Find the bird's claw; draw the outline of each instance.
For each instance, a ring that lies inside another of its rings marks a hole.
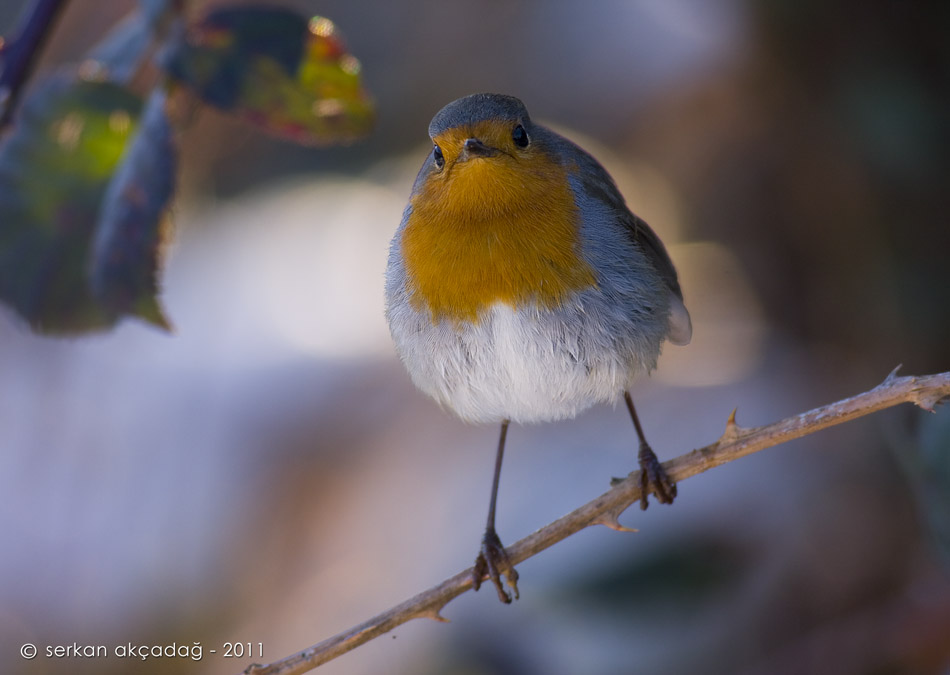
[[[497,590],[500,601],[509,605],[513,599],[519,599],[519,593],[517,586],[518,574],[510,560],[504,547],[494,530],[486,530],[479,553],[473,569],[473,586],[476,591],[480,588],[483,578],[487,575]],[[514,597],[505,590],[502,578],[504,576],[512,591]]]
[[[640,469],[640,485],[641,489],[640,506],[642,511],[648,507],[648,495],[652,490],[658,502],[671,505],[677,495],[677,488],[675,483],[667,474],[655,454],[646,442],[641,442],[638,458]]]

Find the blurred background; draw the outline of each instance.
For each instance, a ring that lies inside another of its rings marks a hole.
[[[261,662],[273,661],[365,620],[472,564],[484,525],[497,428],[464,426],[414,390],[393,352],[383,316],[383,273],[389,242],[427,149],[426,124],[442,105],[469,92],[497,91],[522,97],[533,116],[577,140],[608,167],[632,206],[668,242],[695,323],[693,344],[666,348],[656,372],[633,392],[652,445],[664,461],[717,439],[735,406],[742,426],[761,425],[873,387],[900,363],[907,375],[950,369],[950,227],[950,4],[935,1],[689,0],[358,3],[331,0],[284,3],[337,22],[378,104],[379,124],[367,141],[345,148],[307,149],[276,140],[207,109],[183,131],[176,234],[163,285],[173,336],[132,320],[110,333],[75,339],[35,337],[5,309],[0,316],[0,669],[12,673],[238,673],[252,660],[222,658],[224,642],[263,643]],[[321,668],[324,673],[947,673],[950,666],[950,410],[933,416],[905,405],[723,466],[683,483],[675,508],[632,509],[621,518],[637,535],[592,527],[519,566],[522,599],[504,608],[490,588],[455,600],[443,611],[450,624],[414,621]],[[569,422],[511,429],[499,503],[499,536],[509,544],[594,497],[635,466],[636,438],[623,408],[598,407]],[[44,54],[43,67],[78,60],[133,3],[72,0]],[[205,645],[204,659],[47,659],[45,645],[193,644]],[[0,5],[0,33],[8,32],[25,2],[11,0]],[[26,641],[40,645],[42,655],[29,663],[16,655]]]

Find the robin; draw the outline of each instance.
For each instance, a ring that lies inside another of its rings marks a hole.
[[[660,503],[672,503],[678,492],[646,440],[629,391],[637,374],[654,369],[664,339],[682,346],[690,341],[692,329],[674,266],[658,236],[628,208],[610,175],[592,156],[567,139],[532,121],[520,99],[496,94],[475,94],[451,102],[435,115],[428,128],[433,146],[413,185],[411,196],[391,245],[386,276],[386,314],[396,349],[416,386],[467,422],[501,424],[486,530],[472,574],[476,591],[487,574],[505,604],[513,599],[503,585],[504,576],[517,599],[517,574],[495,530],[495,507],[509,422],[529,423],[569,418],[597,403],[624,398],[638,436],[642,509],[651,491]]]

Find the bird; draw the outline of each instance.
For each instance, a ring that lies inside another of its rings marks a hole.
[[[517,573],[495,529],[495,509],[509,423],[523,424],[568,419],[598,403],[615,403],[623,397],[638,438],[642,510],[651,491],[660,503],[672,504],[678,491],[646,439],[629,390],[636,376],[654,370],[664,340],[680,346],[690,343],[693,328],[674,266],[660,238],[630,210],[611,176],[591,155],[570,140],[532,120],[521,99],[503,94],[480,93],[457,99],[436,112],[427,130],[433,145],[415,179],[408,202],[390,245],[385,278],[385,312],[396,351],[416,387],[466,422],[500,425],[486,527],[472,573],[473,588],[490,578],[502,603],[519,597]]]

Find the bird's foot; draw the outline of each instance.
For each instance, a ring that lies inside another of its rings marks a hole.
[[[654,452],[646,442],[641,442],[638,458],[640,469],[640,485],[641,489],[640,506],[642,511],[648,507],[648,495],[652,490],[658,502],[671,505],[677,495],[677,488],[675,483],[666,473]]]
[[[500,601],[506,604],[511,603],[513,598],[518,600],[519,592],[517,586],[518,574],[510,560],[505,549],[496,533],[493,529],[487,529],[484,535],[479,553],[473,569],[473,584],[475,591],[479,589],[486,574],[493,583],[497,591]],[[505,590],[502,578],[504,576],[513,592],[513,597]]]

